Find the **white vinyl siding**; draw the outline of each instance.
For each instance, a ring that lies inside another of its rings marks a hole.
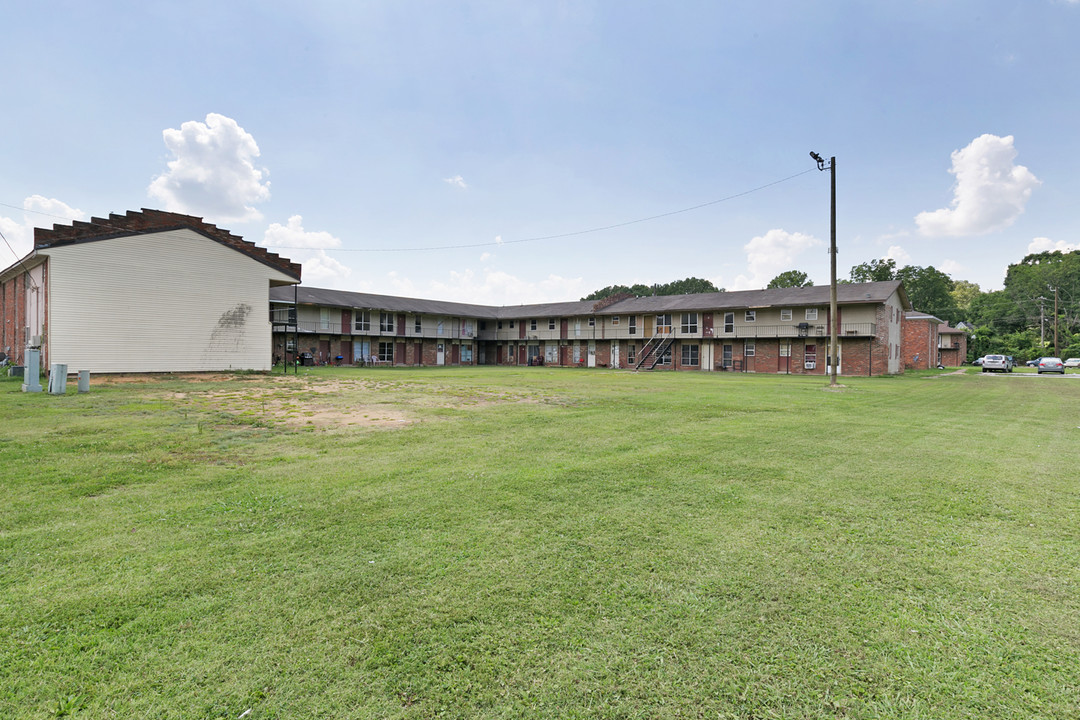
[[[50,363],[66,363],[70,372],[172,372],[176,371],[269,370],[271,362],[271,329],[267,313],[270,281],[292,282],[284,273],[189,229],[71,244],[38,251],[49,256],[49,295],[48,299]]]

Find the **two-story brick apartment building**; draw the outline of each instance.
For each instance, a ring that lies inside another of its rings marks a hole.
[[[397,365],[542,365],[644,369],[713,370],[825,375],[830,360],[827,348],[831,325],[828,286],[652,297],[618,297],[601,300],[496,307],[302,287],[271,289],[274,357],[293,361],[297,347],[315,363],[385,363]],[[876,375],[902,372],[901,352],[903,316],[911,307],[900,281],[838,285],[839,374]]]

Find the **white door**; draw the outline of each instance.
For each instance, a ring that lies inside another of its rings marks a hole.
[[[437,365],[440,366],[444,365],[445,361],[445,348],[443,343],[437,343]]]
[[[589,342],[588,344],[587,367],[594,368],[596,365],[596,346],[595,342]]]
[[[619,343],[616,341],[612,341],[611,346],[611,368],[620,368],[619,347]]]

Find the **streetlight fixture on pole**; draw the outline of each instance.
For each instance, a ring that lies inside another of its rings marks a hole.
[[[836,197],[835,156],[831,157],[826,165],[824,158],[811,150],[810,155],[816,162],[820,171],[830,170],[831,179],[831,214],[830,237],[830,360],[830,387],[837,387],[838,345],[837,275],[836,270]]]

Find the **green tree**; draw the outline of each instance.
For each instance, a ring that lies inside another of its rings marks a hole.
[[[961,315],[966,315],[970,310],[972,303],[982,292],[978,284],[963,280],[956,280],[951,294],[957,309]]]
[[[886,281],[896,279],[896,262],[892,259],[876,259],[853,267],[850,272],[850,278],[851,282],[871,282]]]
[[[812,287],[813,283],[805,272],[794,270],[789,270],[778,275],[771,280],[767,285],[767,289],[778,288]]]
[[[596,291],[582,298],[582,300],[600,300],[618,294],[629,294],[637,296],[659,296],[723,292],[723,289],[717,288],[711,281],[693,277],[667,283],[650,285],[636,284],[631,286],[621,285],[612,285]]]
[[[1077,329],[1078,315],[1080,308],[1080,251],[1067,252],[1054,251],[1027,255],[1019,262],[1008,267],[1005,282],[1005,290],[1016,304],[1025,311],[1028,324],[1034,326],[1039,322],[1040,315],[1046,318],[1052,327],[1055,292],[1058,300],[1059,332],[1062,325],[1071,331]]]
[[[1003,290],[983,293],[973,299],[968,311],[969,321],[990,333],[1000,335],[1020,331],[1029,326],[1025,310],[1019,306],[1007,292]]]
[[[634,286],[618,285],[611,285],[596,291],[582,298],[583,301],[594,300],[600,300],[618,294],[629,294],[637,296],[651,294],[651,289],[647,286],[640,284]]]
[[[952,293],[954,286],[952,279],[945,273],[931,267],[909,266],[897,270],[895,279],[901,280],[913,307],[919,311],[932,314],[947,322],[954,323],[959,315]]]

